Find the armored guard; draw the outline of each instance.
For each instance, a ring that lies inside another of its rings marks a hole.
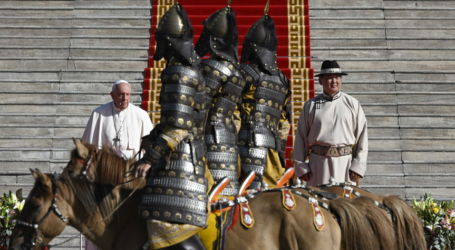
[[[285,171],[284,151],[290,127],[289,123],[290,117],[290,82],[277,66],[276,58],[277,40],[274,22],[271,17],[267,15],[268,3],[264,15],[251,26],[244,40],[241,61],[241,68],[246,77],[246,85],[242,97],[241,113],[242,123],[238,136],[242,170],[245,173],[253,170],[257,173],[255,179],[250,186],[251,189],[260,189],[264,181],[271,188],[276,187],[277,182]]]
[[[204,249],[202,244],[195,234],[206,225],[208,209],[207,193],[210,185],[208,179],[213,182],[206,168],[205,157],[206,153],[204,140],[206,119],[205,81],[198,67],[201,58],[195,53],[193,46],[193,29],[184,9],[177,2],[165,13],[159,22],[155,35],[156,43],[156,52],[153,60],[159,60],[164,57],[167,62],[166,66],[161,75],[162,87],[160,96],[161,114],[160,124],[151,132],[156,139],[152,146],[146,150],[146,155],[138,162],[136,173],[142,173],[152,166],[147,179],[139,210],[139,216],[147,220],[150,242],[154,249],[161,248],[173,245],[173,249]]]
[[[200,67],[205,77],[206,105],[208,113],[207,125],[205,132],[205,136],[207,148],[207,164],[214,180],[217,181],[225,177],[229,177],[230,181],[228,187],[224,189],[221,195],[236,195],[238,192],[239,184],[238,180],[239,172],[238,162],[239,158],[237,142],[237,134],[240,127],[238,105],[241,100],[242,91],[245,85],[245,81],[240,72],[237,47],[238,47],[238,36],[235,15],[234,11],[228,6],[212,14],[208,19],[203,22],[204,29],[195,47],[198,55],[202,57],[209,53],[210,59],[201,60]]]

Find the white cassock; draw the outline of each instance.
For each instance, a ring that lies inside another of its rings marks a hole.
[[[139,150],[142,137],[149,134],[153,127],[153,126],[147,112],[137,107],[130,103],[126,109],[121,111],[115,107],[114,102],[110,102],[95,109],[92,114],[86,126],[82,139],[88,143],[96,145],[101,149],[103,145],[107,145],[114,149],[119,156],[123,156],[125,159],[132,158]]]
[[[366,170],[368,147],[367,122],[361,106],[358,100],[344,93],[340,92],[335,95],[331,101],[326,99],[322,94],[306,102],[299,118],[295,139],[294,150],[295,174],[299,177],[311,171],[313,176],[306,184],[309,186],[315,186],[330,183],[330,176],[334,177],[335,182],[349,182],[349,169],[363,177]],[[311,153],[310,158],[308,163],[305,162],[309,151],[309,144],[313,145],[328,146],[338,146],[355,145],[352,149],[352,155],[333,157]]]
[[[97,108],[93,111],[85,129],[82,139],[88,143],[95,145],[97,145],[100,150],[103,145],[107,145],[116,151],[117,155],[124,157],[125,159],[132,158],[139,150],[142,137],[149,134],[153,127],[153,126],[147,112],[130,103],[126,109],[121,111],[115,107],[114,102],[110,102]],[[94,250],[99,249],[90,240],[86,239],[85,244],[85,250]],[[120,141],[115,141],[116,137]]]

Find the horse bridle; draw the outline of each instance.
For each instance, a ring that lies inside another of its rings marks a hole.
[[[91,155],[87,161],[85,161],[81,159],[77,159],[77,161],[83,164],[84,164],[83,168],[82,168],[80,176],[81,175],[82,175],[86,177],[89,181],[91,181],[89,176],[87,175],[87,171],[90,166],[92,157]]]
[[[54,174],[55,182],[53,186],[53,191],[54,197],[50,206],[46,214],[35,224],[28,223],[20,220],[16,220],[16,224],[17,224],[32,228],[34,229],[34,233],[33,238],[30,242],[25,242],[20,246],[24,250],[28,250],[35,246],[40,245],[43,247],[47,247],[47,249],[50,249],[50,245],[47,245],[42,243],[42,239],[39,237],[38,230],[39,225],[53,212],[65,223],[67,222],[68,217],[63,215],[58,208],[56,202],[56,200],[58,196],[57,189],[57,185],[60,177],[59,176]]]

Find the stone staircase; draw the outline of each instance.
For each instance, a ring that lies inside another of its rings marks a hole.
[[[113,82],[119,79],[125,79],[131,83],[133,95],[132,102],[140,107],[142,90],[143,73],[148,64],[150,36],[151,0],[139,0],[129,1],[0,1],[0,8],[0,95],[0,194],[23,187],[26,196],[34,183],[28,168],[38,168],[44,172],[60,172],[69,160],[70,149],[74,148],[71,137],[80,138],[90,115],[93,109],[111,100],[109,93]],[[56,244],[69,239],[71,241],[52,249],[62,249],[79,248],[79,238],[70,239],[80,235],[72,228],[67,228],[62,236],[51,242]]]
[[[310,19],[313,68],[318,71],[323,60],[337,60],[350,75],[343,77],[343,90],[358,99],[362,104],[368,120],[370,148],[366,178],[361,180],[361,185],[375,193],[384,194],[397,194],[409,201],[428,193],[442,200],[455,198],[455,97],[455,19],[452,14],[455,9],[455,1],[395,1],[375,0],[355,1],[347,0],[339,1],[326,0],[310,2]],[[316,95],[323,90],[316,80]]]

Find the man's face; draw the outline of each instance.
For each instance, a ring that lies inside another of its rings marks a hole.
[[[323,91],[328,94],[332,96],[339,92],[341,89],[342,82],[342,78],[341,74],[326,74],[319,77],[319,82],[323,87]]]
[[[113,92],[110,93],[116,107],[122,110],[126,109],[128,107],[131,95],[130,85],[126,83],[121,83],[116,86],[116,87]]]

